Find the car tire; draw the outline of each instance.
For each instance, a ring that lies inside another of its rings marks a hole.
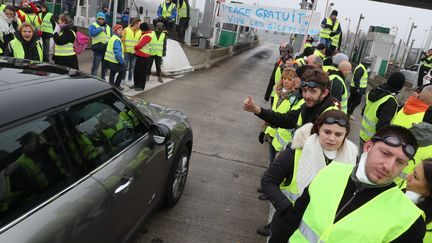
[[[185,186],[189,168],[190,151],[187,147],[183,147],[180,151],[180,153],[176,156],[169,174],[167,188],[167,193],[164,204],[167,207],[171,207],[177,204],[181,196]]]

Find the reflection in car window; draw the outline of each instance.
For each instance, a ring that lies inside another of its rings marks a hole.
[[[69,132],[75,146],[68,146],[74,161],[80,165],[80,169],[82,173],[86,173],[97,167],[100,163],[109,159],[146,132],[145,128],[139,120],[136,114],[132,111],[119,99],[113,95],[108,95],[80,104],[70,107],[66,112],[66,119],[70,121],[69,127],[71,132]]]
[[[70,174],[67,166],[62,155],[61,148],[54,129],[54,119],[45,117],[11,129],[0,133],[0,173],[0,227],[16,218],[57,192],[64,188],[71,180],[69,180]]]

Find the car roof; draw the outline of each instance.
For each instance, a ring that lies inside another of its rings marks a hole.
[[[21,59],[2,57],[0,61],[0,127],[15,121],[77,100],[86,97],[112,89],[111,85],[94,77],[76,70],[50,64],[37,62]]]

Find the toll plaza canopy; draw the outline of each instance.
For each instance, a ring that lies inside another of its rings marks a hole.
[[[413,7],[419,8],[432,10],[432,1],[430,0],[370,0],[372,1],[386,3],[404,6]]]

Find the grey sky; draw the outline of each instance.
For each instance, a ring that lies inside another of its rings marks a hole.
[[[407,39],[410,27],[413,21],[418,27],[414,29],[411,39],[415,38],[414,47],[420,47],[425,37],[426,31],[430,29],[432,25],[432,21],[429,21],[432,15],[432,11],[423,9],[400,6],[389,4],[379,3],[367,0],[329,0],[334,3],[333,9],[337,9],[339,13],[338,17],[344,32],[347,30],[348,24],[347,17],[351,19],[350,32],[354,32],[361,12],[365,17],[361,23],[360,27],[363,31],[367,31],[370,25],[390,27],[397,26],[398,29],[396,43],[401,38]],[[299,8],[300,0],[239,0],[246,4],[252,4],[256,2],[261,5],[273,6],[289,8]],[[321,12],[321,16],[324,17],[324,12],[327,1],[325,0],[318,0],[317,11]],[[203,9],[205,0],[196,0],[196,7]],[[391,33],[395,32],[396,28],[393,29]],[[409,19],[411,16],[412,20]]]

